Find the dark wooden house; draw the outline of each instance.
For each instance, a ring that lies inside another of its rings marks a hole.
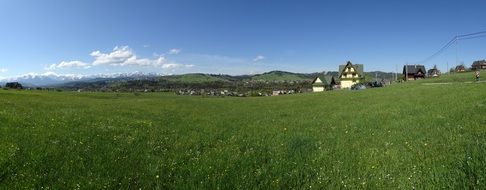
[[[466,72],[466,70],[465,66],[461,64],[461,65],[456,66],[454,70],[456,72]]]
[[[405,65],[403,68],[403,73],[404,79],[405,81],[412,80],[424,79],[425,78],[426,70],[424,66],[422,65]]]
[[[471,69],[474,70],[479,70],[486,69],[486,60],[480,60],[478,61],[474,61],[472,65],[471,64]]]
[[[435,64],[433,68],[428,70],[427,75],[428,73],[428,77],[439,77],[441,73],[440,70],[439,71],[437,67]]]

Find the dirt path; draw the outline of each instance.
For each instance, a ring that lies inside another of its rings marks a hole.
[[[464,83],[462,84],[478,83],[482,83],[486,82],[486,80],[484,81],[476,81],[472,82],[474,81],[460,82],[454,82],[438,83],[422,83],[422,85],[444,85],[455,84]]]

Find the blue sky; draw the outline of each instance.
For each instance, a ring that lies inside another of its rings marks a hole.
[[[348,60],[365,65],[365,71],[395,71],[396,65],[422,60],[436,51],[456,34],[463,34],[486,30],[485,1],[348,1],[333,1],[207,0],[134,1],[96,0],[45,0],[41,1],[13,0],[0,0],[0,77],[10,77],[29,73],[88,74],[131,72],[139,71],[172,74],[200,72],[209,73],[243,74],[258,73],[274,70],[283,70],[295,72],[308,72],[333,71]],[[486,37],[458,42],[458,61],[470,65],[474,60],[486,59]],[[456,63],[456,47],[452,46],[441,55],[425,64],[428,68],[436,64],[445,71],[447,62],[451,68]]]

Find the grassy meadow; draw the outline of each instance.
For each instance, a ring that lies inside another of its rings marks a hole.
[[[467,189],[486,189],[486,83],[462,83],[472,80],[472,73],[464,73],[433,79],[403,83],[387,87],[357,91],[344,90],[270,97],[230,98],[187,96],[159,93],[134,94],[130,93],[88,93],[0,90],[0,189],[195,189],[413,189],[433,189],[444,188]],[[427,85],[441,82],[452,82],[447,84]]]

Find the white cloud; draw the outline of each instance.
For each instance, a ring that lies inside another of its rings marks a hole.
[[[172,69],[185,67],[183,68],[191,68],[195,66],[196,65],[190,64],[186,65],[182,64],[172,63],[167,63],[165,64],[164,65],[163,63],[162,68],[167,69]]]
[[[183,68],[181,67],[189,68],[195,65],[187,65],[170,62],[167,61],[164,55],[157,55],[155,59],[144,58],[140,58],[127,46],[116,46],[112,51],[108,53],[104,53],[100,51],[94,51],[89,54],[95,59],[92,63],[87,63],[80,61],[64,61],[58,64],[53,64],[45,68],[47,70],[52,70],[64,68],[90,68],[94,66],[106,65],[113,66],[132,66],[155,67],[160,67],[166,69]],[[181,50],[177,49],[173,49],[168,53],[173,54],[178,54]]]
[[[128,46],[124,46],[118,47],[118,46],[114,48],[112,52],[108,53],[102,53],[99,51],[93,51],[90,55],[95,58],[95,59],[92,64],[95,65],[111,65],[116,66],[131,65],[138,61],[136,56]],[[142,63],[143,65],[143,60]]]
[[[166,55],[162,54],[160,54],[155,52],[154,51],[153,56],[158,57],[163,57]]]
[[[59,74],[55,72],[51,71],[47,71],[49,72],[39,73],[32,72],[28,73],[14,77],[11,78],[14,79],[22,78],[26,79],[38,77],[59,77],[73,79],[79,79],[84,77],[86,75],[76,74]]]
[[[261,55],[256,56],[253,60],[255,62],[257,62],[265,59],[265,57]]]
[[[67,68],[84,68],[86,69],[91,67],[89,63],[87,63],[80,61],[62,61],[61,63],[57,64],[52,64],[48,67],[44,69],[49,70],[62,69]]]
[[[168,54],[175,55],[180,53],[182,51],[179,49],[172,49],[170,50],[169,50]]]
[[[0,69],[0,73],[3,73],[8,72],[8,69],[2,68]]]
[[[168,64],[164,64],[163,63],[162,68],[167,69],[172,69],[182,67],[185,65],[174,63],[166,63]]]
[[[187,65],[175,63],[169,63],[163,55],[158,55],[157,59],[149,59],[145,58],[139,59],[135,53],[127,46],[123,46],[119,47],[118,46],[114,48],[112,52],[108,53],[102,53],[99,51],[95,51],[89,54],[95,58],[92,65],[100,65],[123,66],[144,66],[161,67],[164,69],[171,69],[185,67],[187,68],[195,66],[193,65]],[[169,54],[177,54],[182,50],[176,49],[169,50]]]
[[[136,54],[127,46],[123,46],[119,47],[118,46],[113,49],[113,51],[109,53],[102,53],[99,51],[95,51],[89,54],[95,58],[92,64],[95,65],[100,65],[123,66],[144,66],[161,67],[165,69],[169,69],[181,67],[186,65],[173,63],[168,63],[165,57],[161,55],[156,59],[138,58]]]
[[[243,59],[241,58],[224,56],[220,55],[204,54],[191,54],[185,58],[189,58],[191,60],[201,62],[201,61],[216,64],[243,64],[248,63],[248,60]]]

